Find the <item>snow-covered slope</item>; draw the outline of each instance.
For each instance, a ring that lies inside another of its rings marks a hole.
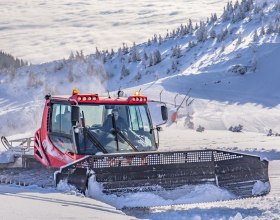
[[[226,130],[231,126],[243,125],[243,130],[266,133],[271,129],[275,132],[280,133],[280,126],[275,119],[280,114],[279,97],[279,88],[278,58],[280,54],[279,34],[280,26],[280,7],[278,1],[270,1],[266,2],[246,0],[239,4],[229,4],[225,7],[223,15],[218,19],[213,13],[208,22],[202,22],[196,25],[189,21],[185,26],[181,26],[164,36],[154,36],[148,42],[128,48],[125,46],[117,52],[96,51],[95,54],[86,57],[81,53],[73,55],[67,60],[61,60],[39,65],[33,65],[16,70],[0,71],[0,90],[1,94],[0,119],[5,126],[0,128],[0,134],[13,134],[27,130],[34,130],[39,126],[40,110],[37,106],[41,106],[43,96],[47,93],[56,94],[70,94],[72,88],[76,87],[82,92],[103,92],[107,89],[114,90],[121,88],[125,90],[127,94],[132,94],[135,89],[141,89],[142,94],[146,95],[150,98],[159,99],[159,93],[163,89],[162,100],[172,104],[177,93],[176,102],[180,103],[187,92],[191,87],[190,96],[196,100],[187,109],[185,102],[180,112],[176,127],[189,128],[187,121],[193,123],[194,130],[200,125],[209,130]],[[169,105],[172,111],[173,106]]]

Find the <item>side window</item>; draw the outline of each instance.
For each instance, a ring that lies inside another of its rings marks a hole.
[[[51,125],[51,132],[62,133],[67,134],[71,134],[72,123],[71,122],[71,109],[70,105],[60,104],[53,104],[52,106]]]
[[[137,115],[136,106],[129,106],[129,108],[130,122],[132,130],[137,131],[139,130],[139,124]]]
[[[148,131],[150,130],[150,127],[148,118],[146,110],[144,106],[129,106],[129,114],[130,122],[132,129],[132,130],[137,131],[141,130]]]
[[[51,132],[60,132],[61,128],[61,120],[60,105],[58,104],[53,104],[52,106],[51,123]]]
[[[144,106],[139,106],[139,110],[141,118],[142,124],[144,131],[145,131],[149,132],[150,130],[150,126],[148,116],[146,110]]]

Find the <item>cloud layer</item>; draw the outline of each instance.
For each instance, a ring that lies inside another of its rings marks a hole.
[[[125,1],[104,0],[80,0],[76,1],[66,0],[55,0],[51,1],[37,0],[20,1],[14,0],[2,0],[0,3],[0,12],[1,16],[0,27],[0,50],[10,53],[20,58],[36,63],[40,63],[69,56],[71,50],[83,50],[86,54],[94,52],[96,47],[103,49],[116,49],[121,46],[123,42],[130,46],[133,42],[140,43],[151,37],[154,33],[161,34],[165,34],[167,29],[174,29],[182,23],[185,24],[190,17],[195,21],[209,16],[211,12],[221,13],[224,5],[228,0],[223,0],[219,1],[215,0],[172,0],[168,0],[163,2],[159,0],[153,1],[146,0],[138,1],[129,0]]]

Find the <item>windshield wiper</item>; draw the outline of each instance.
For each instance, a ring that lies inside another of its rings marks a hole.
[[[104,147],[91,132],[87,127],[84,127],[85,130],[90,140],[94,145],[95,143],[95,145],[98,149],[104,153],[108,153],[108,152]]]
[[[131,140],[130,142],[129,140],[122,132],[117,129],[115,130],[116,132],[122,139],[128,143],[130,147],[136,151],[140,151],[132,144]]]
[[[115,134],[117,146],[117,151],[119,151],[118,135],[126,142],[127,142],[130,147],[135,151],[139,151],[124,135],[118,130],[116,126],[116,122],[114,112],[112,115],[112,124],[114,131],[113,133]]]

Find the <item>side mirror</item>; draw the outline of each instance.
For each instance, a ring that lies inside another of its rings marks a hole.
[[[168,119],[168,114],[167,107],[163,105],[162,107],[161,105],[161,108],[162,120],[167,121]]]
[[[163,131],[163,128],[158,126],[157,128],[156,126],[156,130],[160,132],[161,131]]]
[[[80,107],[78,106],[73,105],[72,107],[71,105],[71,121],[74,122],[78,123],[80,119]]]

